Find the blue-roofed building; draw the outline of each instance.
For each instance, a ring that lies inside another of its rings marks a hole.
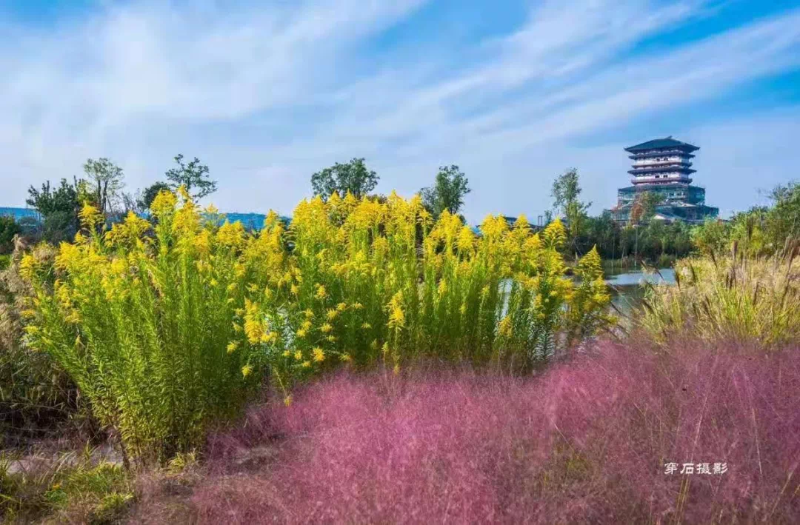
[[[28,208],[8,207],[0,207],[0,216],[9,216],[14,217],[14,219],[18,221],[25,218],[32,218],[33,220],[40,221],[40,216],[37,210]]]
[[[631,219],[631,212],[638,196],[645,192],[657,193],[661,198],[661,203],[656,207],[654,219],[669,222],[679,221],[697,223],[718,215],[718,208],[707,206],[705,202],[705,189],[692,184],[692,175],[697,172],[692,168],[694,155],[699,147],[676,140],[671,137],[652,140],[625,148],[633,162],[632,169],[627,172],[631,175],[631,186],[618,189],[618,203],[611,211],[616,221],[628,223]]]

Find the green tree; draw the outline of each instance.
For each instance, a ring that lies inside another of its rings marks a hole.
[[[0,254],[5,254],[10,252],[13,248],[13,237],[21,232],[21,228],[12,215],[2,215],[0,218]]]
[[[656,213],[657,206],[663,201],[662,196],[655,192],[645,191],[637,194],[631,209],[630,219],[633,224],[645,223],[650,221]]]
[[[583,228],[587,214],[586,213],[591,203],[584,203],[579,200],[579,196],[582,191],[579,184],[579,177],[577,169],[571,168],[566,171],[555,180],[552,189],[552,195],[554,199],[554,209],[565,218],[568,226],[568,233],[571,246],[575,247],[575,243]]]
[[[200,164],[200,160],[196,157],[186,165],[183,161],[183,155],[179,154],[174,159],[178,166],[167,171],[166,176],[170,184],[171,189],[176,190],[181,186],[185,186],[187,191],[195,201],[217,191],[216,181],[210,179],[208,166]]]
[[[695,227],[692,233],[692,240],[697,249],[704,254],[720,254],[729,248],[730,238],[730,226],[720,219],[715,219],[708,218],[702,225]]]
[[[145,188],[138,199],[137,204],[141,210],[149,210],[152,203],[155,198],[161,191],[170,190],[170,185],[164,182],[158,181]]]
[[[463,204],[463,199],[465,195],[471,191],[468,185],[468,180],[456,165],[439,167],[434,186],[430,187],[422,188],[420,192],[423,200],[423,204],[434,217],[438,217],[443,211],[447,210],[452,214],[458,214]]]
[[[123,170],[108,159],[102,158],[95,160],[89,158],[83,166],[86,177],[86,189],[91,197],[92,201],[101,213],[106,214],[110,214],[120,198],[121,191],[124,186],[123,177]]]
[[[61,185],[56,188],[51,187],[50,180],[43,184],[41,190],[37,190],[33,185],[29,189],[29,196],[26,200],[26,203],[36,209],[42,215],[42,232],[45,240],[55,243],[65,240],[71,240],[78,228],[78,212],[80,207],[79,194],[80,183],[76,178],[73,184],[68,183],[66,179],[61,179]]]
[[[786,185],[779,185],[771,192],[772,207],[766,215],[766,229],[770,242],[776,250],[782,248],[788,238],[796,239],[800,238],[800,183],[793,181]]]
[[[333,166],[325,169],[312,175],[311,181],[314,194],[326,199],[336,192],[342,197],[348,192],[359,198],[368,194],[377,186],[379,178],[375,171],[368,170],[363,158],[353,158],[349,163],[343,164],[337,163]]]

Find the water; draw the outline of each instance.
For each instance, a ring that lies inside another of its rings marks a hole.
[[[645,288],[641,285],[645,283],[675,285],[675,271],[671,268],[662,268],[657,271],[647,272],[641,270],[625,271],[618,273],[608,272],[606,282],[610,287],[612,295],[612,304],[625,315],[631,315],[642,304]]]
[[[675,271],[671,268],[664,268],[653,272],[645,272],[641,270],[629,271],[607,275],[606,283],[613,286],[626,286],[639,285],[648,282],[654,284],[675,284]]]

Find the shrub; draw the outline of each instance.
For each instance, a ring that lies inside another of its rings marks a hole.
[[[47,265],[33,254],[23,257],[21,271],[32,284],[36,295],[29,303],[26,341],[30,346],[47,352],[63,367],[89,401],[100,424],[117,429],[127,456],[144,460],[151,458],[165,459],[180,450],[190,450],[202,437],[205,426],[212,420],[236,414],[252,381],[242,376],[240,355],[226,353],[226,345],[233,337],[234,302],[241,302],[242,268],[237,262],[241,228],[228,225],[218,228],[209,221],[203,222],[194,204],[188,199],[178,208],[174,194],[164,192],[155,201],[152,210],[157,222],[154,226],[132,214],[103,234],[101,215],[89,205],[81,212],[86,234],[78,234],[75,244],[62,244],[54,265]]]
[[[662,285],[651,286],[645,294],[644,310],[639,323],[660,341],[667,342],[673,334],[692,333],[709,341],[721,339],[752,340],[770,348],[798,341],[800,337],[800,263],[797,259],[798,246],[782,254],[769,257],[746,257],[736,253],[735,245],[733,255],[726,258],[692,258],[680,261],[676,264],[676,286]]]
[[[13,237],[21,232],[21,228],[13,216],[0,215],[0,256],[9,253],[13,248]],[[0,269],[3,268],[2,260],[0,260]]]
[[[301,390],[290,408],[278,403],[253,409],[239,430],[214,437],[209,445],[211,475],[192,498],[203,523],[610,523],[797,523],[800,518],[797,471],[800,454],[800,354],[797,348],[769,355],[757,347],[689,342],[667,355],[650,351],[647,339],[623,344],[602,343],[595,354],[553,367],[542,376],[522,378],[465,372],[339,375]],[[666,474],[666,464],[708,464],[711,474]],[[273,451],[260,463],[248,460],[264,449]],[[713,474],[714,463],[724,463],[728,472]]]

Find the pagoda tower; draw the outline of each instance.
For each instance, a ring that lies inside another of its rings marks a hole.
[[[656,207],[654,219],[667,222],[682,221],[693,223],[701,222],[707,218],[717,216],[719,210],[705,205],[705,188],[693,186],[691,175],[697,172],[692,167],[693,152],[700,149],[696,146],[676,140],[670,136],[662,139],[651,140],[625,149],[633,163],[630,171],[632,186],[618,189],[618,204],[611,211],[617,221],[629,223],[631,216],[631,211],[638,196],[645,192],[656,193],[660,198],[660,202]]]

